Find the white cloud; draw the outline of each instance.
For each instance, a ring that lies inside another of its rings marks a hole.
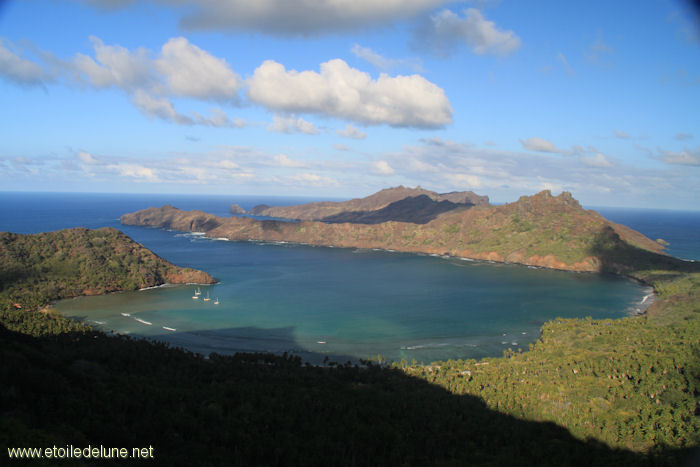
[[[77,54],[72,62],[77,79],[84,81],[93,86],[99,88],[116,87],[127,91],[131,91],[153,85],[156,78],[152,68],[152,61],[147,50],[140,48],[133,52],[121,46],[115,45],[106,45],[98,38],[91,35],[90,39],[95,51],[95,59],[83,54]]]
[[[525,149],[533,151],[551,153],[563,154],[568,152],[556,147],[553,143],[547,140],[540,138],[536,137],[532,137],[522,140],[521,138],[520,142]]]
[[[342,60],[336,59],[321,64],[320,73],[313,71],[287,71],[284,66],[272,60],[265,61],[248,81],[248,95],[251,100],[270,109],[289,112],[305,112],[346,119],[367,124],[386,124],[399,127],[440,127],[452,122],[452,108],[442,89],[418,75],[391,77],[383,73],[375,81],[366,73],[350,67]]]
[[[591,156],[581,156],[580,159],[583,164],[592,167],[600,168],[611,167],[612,163],[608,161],[604,155],[600,153],[596,153],[595,155]]]
[[[137,164],[113,164],[106,167],[116,172],[120,175],[138,180],[145,180],[151,182],[156,182],[160,181],[156,173],[153,169]]]
[[[320,133],[320,130],[311,122],[309,122],[300,117],[290,116],[286,117],[275,115],[273,118],[273,122],[266,128],[270,131],[281,133],[302,133],[311,135]]]
[[[190,43],[184,37],[171,38],[171,39],[162,46],[161,57],[155,61],[155,66],[158,71],[165,79],[171,92],[176,95],[204,99],[235,100],[242,85],[241,81],[237,74],[232,70],[224,59],[218,58]]]
[[[12,43],[4,39],[0,38],[0,76],[8,81],[24,86],[28,86],[41,85],[52,79],[50,74],[45,71],[43,67],[36,63],[21,57],[19,53],[10,49],[18,50]]]
[[[700,166],[700,148],[693,150],[695,151],[686,149],[679,152],[675,152],[659,149],[660,159],[669,164],[677,165],[696,166]]]
[[[615,130],[614,133],[615,136],[620,139],[629,139],[629,134],[625,131],[619,130]]]
[[[273,157],[274,163],[282,167],[291,168],[297,168],[306,166],[303,163],[293,160],[284,154],[279,154]]]
[[[339,185],[338,181],[332,178],[321,176],[317,174],[313,173],[303,173],[296,175],[287,178],[295,184],[305,186],[322,187],[337,186]]]
[[[442,56],[449,56],[460,44],[466,44],[476,55],[490,55],[507,56],[521,47],[521,40],[512,30],[499,30],[494,22],[486,20],[481,12],[473,7],[463,11],[465,17],[461,17],[450,10],[445,9],[434,15],[416,31],[414,39],[414,46],[419,49],[427,50]]]
[[[366,133],[353,126],[347,123],[345,129],[341,130],[339,128],[336,132],[338,135],[347,138],[356,139],[360,140],[366,138]]]
[[[191,118],[177,112],[172,103],[168,99],[164,98],[155,97],[143,90],[139,89],[133,94],[132,101],[137,108],[145,115],[149,117],[158,117],[167,121],[172,121],[179,124],[191,125],[195,123]]]
[[[575,72],[568,62],[565,56],[560,52],[557,55],[557,59],[561,64],[565,70],[567,74],[571,76],[575,75]]]
[[[240,169],[240,166],[236,163],[230,160],[221,160],[217,165],[222,168],[224,169],[235,170]]]
[[[446,173],[445,176],[451,186],[462,189],[472,189],[479,188],[482,184],[481,179],[477,176],[469,174],[461,173]]]
[[[391,175],[395,173],[395,170],[384,160],[373,162],[372,167],[372,172],[379,175]]]
[[[103,164],[105,163],[97,159],[91,154],[87,152],[83,151],[79,151],[77,155],[78,159],[85,164],[92,165],[98,165]]]
[[[418,59],[392,59],[384,57],[370,48],[356,44],[352,47],[351,51],[354,55],[366,61],[371,64],[376,68],[380,70],[387,71],[394,69],[407,68],[419,73],[423,71],[422,62]]]

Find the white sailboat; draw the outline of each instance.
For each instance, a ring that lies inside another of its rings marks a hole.
[[[209,301],[212,299],[209,297],[209,293],[208,291],[206,298],[202,299],[205,301]]]
[[[214,305],[219,305],[220,302],[219,301],[218,297],[217,297],[214,303]]]

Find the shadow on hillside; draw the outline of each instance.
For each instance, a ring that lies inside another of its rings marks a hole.
[[[661,458],[652,459],[630,451],[613,449],[597,441],[576,439],[565,429],[554,424],[520,420],[489,409],[479,397],[459,396],[397,370],[370,365],[367,369],[348,365],[328,368],[301,365],[299,359],[263,354],[211,355],[209,359],[150,341],[108,336],[95,332],[35,338],[0,328],[0,400],[2,409],[0,443],[6,446],[38,447],[51,445],[142,447],[152,445],[159,465],[605,465],[645,465],[690,454],[684,451],[660,451]]]
[[[656,253],[636,247],[621,240],[618,234],[609,226],[604,226],[596,236],[593,243],[589,249],[588,253],[599,258],[602,264],[602,272],[623,273],[634,270],[653,270],[676,271],[680,273],[700,272],[700,262],[685,261],[668,255]]]

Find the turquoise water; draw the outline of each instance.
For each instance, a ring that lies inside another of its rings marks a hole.
[[[191,257],[190,265],[201,267],[215,276],[221,283],[201,288],[201,298],[193,300],[194,286],[168,287],[96,297],[85,297],[57,303],[57,309],[68,316],[85,319],[110,331],[153,337],[202,353],[248,351],[288,352],[317,363],[326,355],[337,362],[380,355],[386,359],[430,362],[438,359],[498,356],[507,348],[524,348],[537,339],[542,323],[556,317],[622,317],[634,309],[648,291],[633,282],[620,278],[542,270],[434,257],[377,251],[215,241],[196,236],[148,229],[142,229],[163,236],[161,247],[172,251],[167,257]],[[152,323],[145,325],[134,318]]]
[[[88,227],[112,226],[118,228],[172,263],[206,270],[221,282],[202,289],[202,297],[193,301],[194,286],[170,287],[62,301],[55,306],[66,315],[83,319],[107,331],[154,338],[206,354],[211,352],[264,351],[293,353],[316,363],[326,356],[341,362],[380,355],[387,359],[430,362],[439,359],[499,356],[506,348],[523,349],[536,340],[543,322],[558,317],[618,318],[635,310],[649,290],[631,281],[618,277],[562,272],[437,257],[375,251],[258,243],[217,241],[178,232],[119,225],[118,216],[124,213],[167,202],[186,209],[196,208],[226,216],[230,203],[239,203],[246,209],[257,203],[288,204],[309,200],[157,195],[73,195],[0,193],[0,230],[35,232],[82,225]],[[212,301],[202,300],[208,293]]]

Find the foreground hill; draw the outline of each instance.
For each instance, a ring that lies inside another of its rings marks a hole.
[[[453,208],[462,207],[481,206],[490,204],[487,196],[480,196],[470,191],[439,194],[435,192],[418,187],[414,188],[400,186],[382,190],[372,195],[343,202],[316,202],[292,206],[272,207],[265,205],[254,206],[248,214],[263,216],[297,220],[328,220],[336,223],[343,215],[347,222],[362,222],[357,217],[357,213],[365,214],[381,210],[392,204],[405,199],[425,196],[436,204],[443,202],[453,203]],[[379,222],[390,220],[401,220],[391,218],[392,209],[382,213],[381,217],[377,214],[372,218]],[[442,204],[443,212],[447,204]],[[364,223],[377,223],[375,222],[363,222]]]
[[[615,270],[624,266],[620,261],[631,261],[631,257],[613,260],[613,253],[628,246],[649,253],[659,254],[664,250],[662,246],[630,228],[612,223],[594,211],[583,209],[570,193],[565,192],[555,197],[547,190],[532,196],[523,196],[516,202],[500,206],[476,206],[469,209],[444,212],[426,224],[406,222],[384,222],[371,225],[349,223],[260,221],[248,218],[222,218],[199,211],[182,211],[171,206],[151,208],[122,216],[122,224],[151,226],[186,231],[205,231],[209,237],[227,238],[231,240],[286,241],[322,246],[389,249],[398,251],[427,253],[501,262],[507,262],[565,270],[588,271]]]
[[[44,306],[50,301],[82,295],[92,295],[150,287],[168,283],[176,284],[193,283],[215,283],[214,279],[206,273],[188,268],[180,268],[160,258],[116,229],[108,228],[93,230],[74,228],[48,233],[24,235],[0,231],[0,301],[12,309],[31,310]]]

